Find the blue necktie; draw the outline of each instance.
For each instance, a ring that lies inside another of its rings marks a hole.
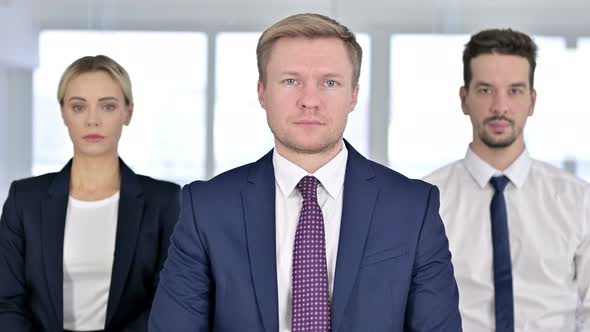
[[[514,331],[514,307],[513,294],[512,273],[508,225],[506,204],[503,192],[509,181],[506,176],[499,176],[497,177],[492,177],[490,181],[495,190],[490,206],[492,231],[493,249],[494,282],[495,290],[495,308],[496,332],[510,332]]]

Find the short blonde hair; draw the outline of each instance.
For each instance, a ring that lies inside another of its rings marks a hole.
[[[102,71],[110,75],[120,86],[127,106],[131,106],[133,103],[132,87],[130,78],[126,70],[114,60],[104,55],[97,55],[95,56],[86,56],[78,59],[68,66],[62,75],[58,87],[57,96],[60,106],[63,106],[64,99],[67,86],[71,80],[81,74],[86,73]]]
[[[274,44],[278,39],[286,37],[291,38],[295,38],[299,37],[311,39],[326,38],[337,38],[343,41],[350,57],[353,68],[353,77],[352,79],[353,87],[357,85],[359,79],[362,59],[362,48],[358,43],[355,36],[347,27],[328,17],[319,14],[305,13],[290,16],[276,23],[266,30],[264,32],[259,39],[256,52],[257,54],[257,62],[260,82],[265,83],[265,70]]]

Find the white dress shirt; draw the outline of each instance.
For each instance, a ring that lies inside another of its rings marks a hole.
[[[80,201],[70,196],[68,204],[64,236],[63,271],[63,329],[78,331],[103,330],[105,326],[107,306],[109,295],[112,268],[114,256],[119,198],[119,192],[111,197],[97,201]]]
[[[525,332],[576,331],[576,318],[581,322],[581,331],[590,331],[590,299],[588,292],[590,281],[590,186],[578,178],[550,165],[530,158],[526,150],[503,172],[498,171],[484,161],[469,148],[464,159],[441,168],[424,179],[438,186],[441,193],[441,214],[449,241],[456,278],[459,287],[460,305],[464,332],[495,332],[493,262],[493,248],[491,230],[490,205],[494,190],[489,181],[492,176],[505,175],[511,180],[504,192],[507,208],[513,280],[515,321],[515,331]]]
[[[329,295],[332,299],[335,268],[342,212],[343,198],[343,189],[348,153],[344,144],[342,150],[329,162],[313,174],[309,174],[303,169],[281,156],[275,149],[273,153],[273,163],[275,175],[276,195],[276,248],[279,324],[279,332],[291,331],[292,297],[292,254],[296,230],[303,199],[296,186],[304,176],[312,175],[320,181],[318,188],[318,199],[324,218]]]

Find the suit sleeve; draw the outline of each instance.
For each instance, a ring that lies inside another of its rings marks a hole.
[[[0,325],[3,331],[20,332],[33,332],[33,327],[31,321],[31,314],[27,305],[28,291],[25,279],[25,241],[24,228],[22,222],[22,216],[20,216],[16,205],[16,184],[12,183],[7,200],[4,205],[0,219]]]
[[[406,331],[419,332],[433,331],[440,332],[453,332],[462,331],[460,315],[458,305],[458,290],[454,275],[448,243],[443,224],[439,214],[439,193],[437,187],[432,187],[428,199],[427,207],[418,241],[406,314]]]
[[[127,324],[121,332],[144,332],[148,330],[148,319],[151,311],[153,298],[159,283],[159,274],[165,262],[170,242],[170,238],[175,225],[179,218],[180,204],[180,191],[178,186],[175,186],[173,192],[168,196],[169,198],[160,217],[161,232],[160,233],[160,242],[159,246],[160,250],[157,265],[157,269],[158,273],[154,279],[153,289],[150,291],[151,299],[149,303],[146,303],[146,308],[137,317]]]
[[[160,281],[153,303],[148,325],[151,332],[166,332],[170,331],[181,332],[187,331],[196,332],[207,332],[211,330],[211,316],[213,305],[213,289],[214,285],[211,273],[210,261],[206,249],[203,244],[195,218],[194,203],[191,190],[196,184],[184,186],[182,193],[182,200],[181,217],[171,237],[167,258],[160,276]]]

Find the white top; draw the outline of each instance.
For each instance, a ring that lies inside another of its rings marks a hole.
[[[70,196],[67,211],[64,239],[63,278],[63,329],[80,331],[93,330],[101,330],[105,328],[106,314],[114,255],[119,199],[119,192],[111,197],[97,201],[80,201]]]
[[[331,299],[332,295],[342,211],[344,179],[348,154],[347,148],[343,144],[343,149],[329,162],[311,175],[298,166],[289,161],[277,153],[275,148],[273,155],[273,163],[276,183],[276,248],[277,270],[279,326],[280,332],[291,331],[292,297],[292,254],[296,230],[303,199],[296,186],[304,176],[312,175],[320,181],[318,188],[318,200],[323,214],[326,240],[326,251],[329,293]]]
[[[504,191],[507,207],[513,279],[515,318],[515,332],[558,332],[576,331],[576,308],[581,301],[578,318],[582,326],[581,331],[590,331],[590,297],[587,292],[590,281],[590,186],[576,177],[550,165],[530,158],[526,150],[503,172],[496,170],[469,149],[464,159],[443,167],[424,179],[438,186],[441,192],[441,214],[449,241],[460,297],[460,308],[464,330],[471,332],[493,332],[495,328],[493,267],[493,247],[491,233],[490,205],[494,190],[488,182],[493,175],[505,175],[511,180]]]

